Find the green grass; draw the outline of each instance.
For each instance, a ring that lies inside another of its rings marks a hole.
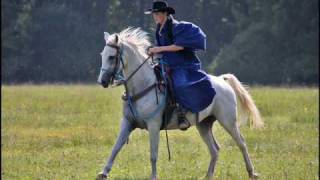
[[[2,98],[1,114],[2,166],[2,179],[93,179],[103,166],[109,154],[118,134],[121,115],[121,98],[122,88],[104,89],[99,86],[89,85],[45,85],[39,86],[24,85],[20,86],[2,86],[1,94]],[[260,179],[318,179],[319,173],[319,113],[319,93],[317,88],[286,88],[254,87],[250,91],[264,119],[266,127],[261,130],[252,130],[245,126],[241,126],[241,131],[245,139],[256,170],[261,174]],[[173,159],[168,161],[165,137],[165,133],[161,131],[158,166],[159,179],[201,179],[205,176],[209,161],[209,154],[194,126],[186,132],[178,131],[169,131],[169,138]],[[148,179],[150,174],[149,149],[148,131],[138,129],[131,134],[129,144],[124,147],[117,157],[110,175],[110,179]],[[219,124],[215,122],[214,133],[221,147],[215,174],[215,179],[248,179],[244,161],[238,148],[230,137]]]

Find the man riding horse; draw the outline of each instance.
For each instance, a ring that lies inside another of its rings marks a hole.
[[[166,66],[165,70],[167,74],[172,78],[174,95],[177,103],[177,111],[179,123],[179,127],[181,130],[185,130],[191,126],[185,116],[186,112],[189,111],[197,113],[206,108],[212,101],[215,95],[215,91],[211,84],[208,76],[201,68],[201,63],[194,51],[206,49],[206,36],[202,30],[197,26],[189,22],[175,20],[171,14],[175,14],[175,10],[171,7],[169,7],[167,3],[162,1],[155,1],[152,8],[145,12],[145,14],[152,14],[157,25],[156,32],[156,46],[149,49],[149,54],[161,54],[164,62]]]
[[[239,110],[248,116],[253,127],[263,127],[263,122],[255,104],[249,93],[238,79],[233,74],[225,74],[218,76],[209,75],[202,71],[199,58],[195,54],[196,50],[205,50],[205,41],[206,37],[199,27],[191,23],[174,20],[172,16],[176,11],[168,6],[166,2],[156,1],[147,13],[152,13],[157,24],[156,39],[156,46],[148,50],[150,54],[163,54],[159,62],[164,71],[171,76],[173,83],[173,89],[179,112],[178,119],[170,120],[165,129],[186,129],[191,125],[195,125],[200,135],[207,146],[211,157],[207,173],[207,178],[212,180],[220,148],[212,133],[212,124],[216,121],[232,136],[242,153],[250,179],[254,179],[258,177],[248,152],[246,144],[237,124],[237,98],[239,102]],[[123,102],[123,113],[119,135],[109,157],[102,170],[97,176],[97,180],[103,180],[107,179],[116,157],[134,129],[139,128],[147,130],[149,134],[150,146],[151,180],[157,180],[157,164],[160,135],[160,131],[163,124],[163,115],[165,108],[166,92],[158,94],[157,88],[159,84],[152,65],[147,63],[149,58],[145,51],[151,44],[146,33],[138,28],[128,28],[118,33],[110,34],[105,31],[104,36],[106,44],[101,54],[102,63],[98,82],[104,87],[108,87],[119,74],[123,74],[122,80],[124,85],[127,99]]]

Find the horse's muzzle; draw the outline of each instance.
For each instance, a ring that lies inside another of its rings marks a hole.
[[[97,82],[103,86],[105,88],[106,88],[110,85],[109,84],[111,77],[108,73],[104,73],[101,78],[102,79],[99,78]]]
[[[103,80],[100,84],[104,87],[102,88],[107,88],[108,87],[108,83],[104,81]]]

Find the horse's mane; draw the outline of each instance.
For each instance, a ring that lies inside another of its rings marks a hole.
[[[145,57],[147,56],[146,51],[146,50],[151,44],[149,40],[148,33],[147,33],[140,28],[136,28],[130,27],[123,30],[118,34],[119,36],[120,43],[123,43],[128,45],[135,53],[137,52],[141,55]]]

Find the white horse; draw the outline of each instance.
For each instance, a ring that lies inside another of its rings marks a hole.
[[[162,123],[162,115],[164,107],[160,104],[165,101],[165,97],[163,93],[158,93],[154,90],[150,90],[157,80],[152,67],[149,63],[143,63],[148,61],[148,56],[145,51],[150,45],[147,33],[139,29],[127,28],[119,33],[110,35],[105,32],[105,37],[106,45],[101,53],[102,59],[102,65],[98,81],[103,87],[108,87],[117,72],[122,72],[125,79],[126,90],[127,96],[139,94],[142,95],[130,104],[129,101],[125,101],[123,107],[123,115],[120,133],[109,158],[103,170],[97,175],[97,179],[107,179],[109,173],[111,169],[116,156],[128,138],[131,132],[136,128],[148,129],[150,139],[150,158],[152,166],[151,180],[157,179],[157,168],[156,166],[158,154],[159,135]],[[220,147],[216,141],[212,133],[212,125],[216,119],[232,137],[235,141],[242,152],[248,173],[251,179],[256,179],[258,176],[255,171],[244,140],[239,130],[237,120],[237,97],[239,101],[241,112],[246,112],[250,116],[251,124],[255,127],[263,127],[263,122],[258,111],[250,95],[241,83],[237,79],[233,74],[225,74],[218,77],[210,75],[212,85],[215,88],[216,94],[212,102],[207,108],[200,112],[198,118],[193,114],[188,112],[186,116],[192,125],[196,125],[197,129],[207,146],[211,156],[210,163],[207,173],[208,179],[212,179]],[[168,125],[165,129],[178,129],[178,123],[176,114],[174,113]],[[151,86],[148,90],[144,91],[143,96],[140,92]],[[150,115],[152,118],[143,118]],[[131,115],[135,112],[136,116]]]

